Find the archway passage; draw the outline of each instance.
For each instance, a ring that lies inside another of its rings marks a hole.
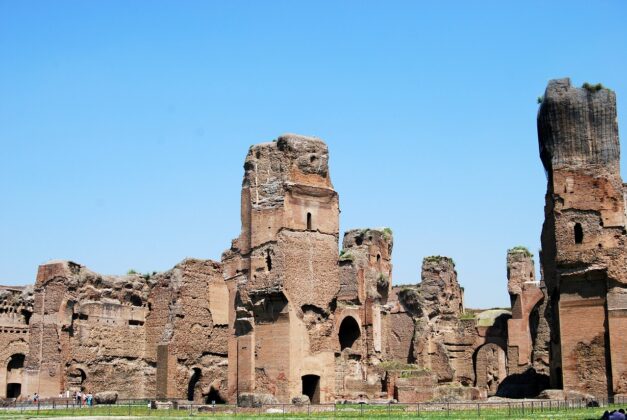
[[[506,367],[507,363],[506,358],[506,354],[503,348],[494,343],[487,343],[480,347],[475,354],[475,366],[476,386],[487,390],[488,396],[495,395],[500,384],[507,375]]]
[[[302,394],[308,396],[310,400],[311,404],[320,404],[320,377],[317,375],[303,375],[302,378]]]
[[[188,387],[187,397],[188,401],[194,401],[195,388],[200,379],[202,374],[200,369],[198,368],[194,368],[193,371],[192,375],[189,382]]]
[[[7,364],[6,383],[7,383],[6,392],[6,398],[15,398],[19,397],[21,393],[22,379],[22,374],[24,365],[25,355],[19,353],[11,356]]]
[[[360,328],[356,320],[351,316],[347,316],[342,322],[340,326],[339,333],[340,348],[343,350],[346,348],[354,348],[355,345],[361,334],[360,332]]]

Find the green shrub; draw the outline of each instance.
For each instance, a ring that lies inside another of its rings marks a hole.
[[[136,270],[132,269],[130,269],[127,271],[127,275],[134,275],[139,274]]]
[[[540,104],[544,101],[544,96],[542,95],[543,96],[538,96],[537,99],[537,103]]]
[[[600,91],[600,90],[605,88],[604,87],[601,83],[594,84],[594,85],[587,82],[585,82],[582,86],[582,88],[586,89],[587,91],[592,93]]]

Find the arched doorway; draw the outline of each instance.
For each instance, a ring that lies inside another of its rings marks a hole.
[[[476,384],[477,387],[486,389],[489,397],[496,394],[499,384],[504,380],[507,375],[506,366],[507,363],[505,350],[495,343],[489,343],[480,347],[475,354],[475,362]]]
[[[195,391],[196,386],[200,380],[202,373],[200,368],[193,368],[192,370],[192,374],[189,382],[188,387],[187,397],[188,401],[194,401]]]
[[[7,385],[6,392],[6,398],[16,398],[21,395],[22,375],[24,365],[25,355],[20,353],[18,353],[11,356],[7,364],[7,368],[6,381]]]
[[[340,326],[338,336],[340,344],[340,349],[343,350],[347,348],[355,349],[358,344],[357,340],[358,340],[361,334],[359,325],[355,319],[351,316],[346,316],[343,320]]]
[[[302,378],[302,394],[308,396],[310,400],[311,404],[320,404],[320,376],[316,375],[303,375]]]

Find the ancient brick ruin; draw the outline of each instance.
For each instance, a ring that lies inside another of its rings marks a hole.
[[[625,188],[620,175],[620,159],[615,93],[600,86],[572,87],[569,79],[550,81],[538,114],[538,129],[541,159],[548,176],[544,226],[542,230],[542,252],[541,259],[548,296],[547,316],[551,321],[551,334],[550,361],[552,386],[601,396],[627,393],[627,353],[624,349],[627,338],[627,279],[625,255]]]
[[[514,247],[506,253],[508,288],[512,308],[481,310],[466,308],[453,259],[434,255],[424,259],[419,284],[392,287],[393,234],[390,228],[360,228],[344,233],[340,251],[339,197],[331,182],[328,147],[319,139],[290,134],[251,147],[245,159],[241,199],[241,232],[219,261],[186,259],[168,272],[119,276],[99,275],[71,261],[52,261],[40,266],[34,287],[0,287],[0,396],[9,398],[37,394],[52,398],[65,391],[115,391],[122,398],[181,399],[207,403],[332,402],[339,400],[397,400],[403,402],[438,400],[473,400],[492,396],[531,397],[550,387],[601,397],[624,393],[627,385],[627,354],[623,351],[627,321],[627,294],[625,270],[625,189],[621,181],[614,92],[596,87],[574,88],[567,79],[549,82],[538,116],[540,153],[548,178],[541,258],[543,278],[537,282],[532,254],[524,247]]]

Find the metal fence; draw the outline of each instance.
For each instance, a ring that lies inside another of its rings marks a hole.
[[[243,407],[227,404],[199,404],[178,400],[157,401],[145,399],[131,399],[119,400],[114,404],[96,404],[89,406],[78,403],[72,399],[48,399],[36,402],[4,400],[0,402],[0,418],[18,414],[26,415],[105,416],[147,416],[166,417],[205,416],[248,417],[252,416],[309,417],[329,418],[336,417],[415,417],[434,418],[459,417],[460,413],[466,418],[489,416],[500,418],[532,417],[536,414],[566,412],[575,410],[590,409],[590,413],[595,416],[606,409],[625,407],[627,400],[623,397],[597,399],[593,402],[582,400],[545,400],[450,402],[398,403],[387,403],[307,404],[303,405],[285,404],[265,404],[252,407]]]

